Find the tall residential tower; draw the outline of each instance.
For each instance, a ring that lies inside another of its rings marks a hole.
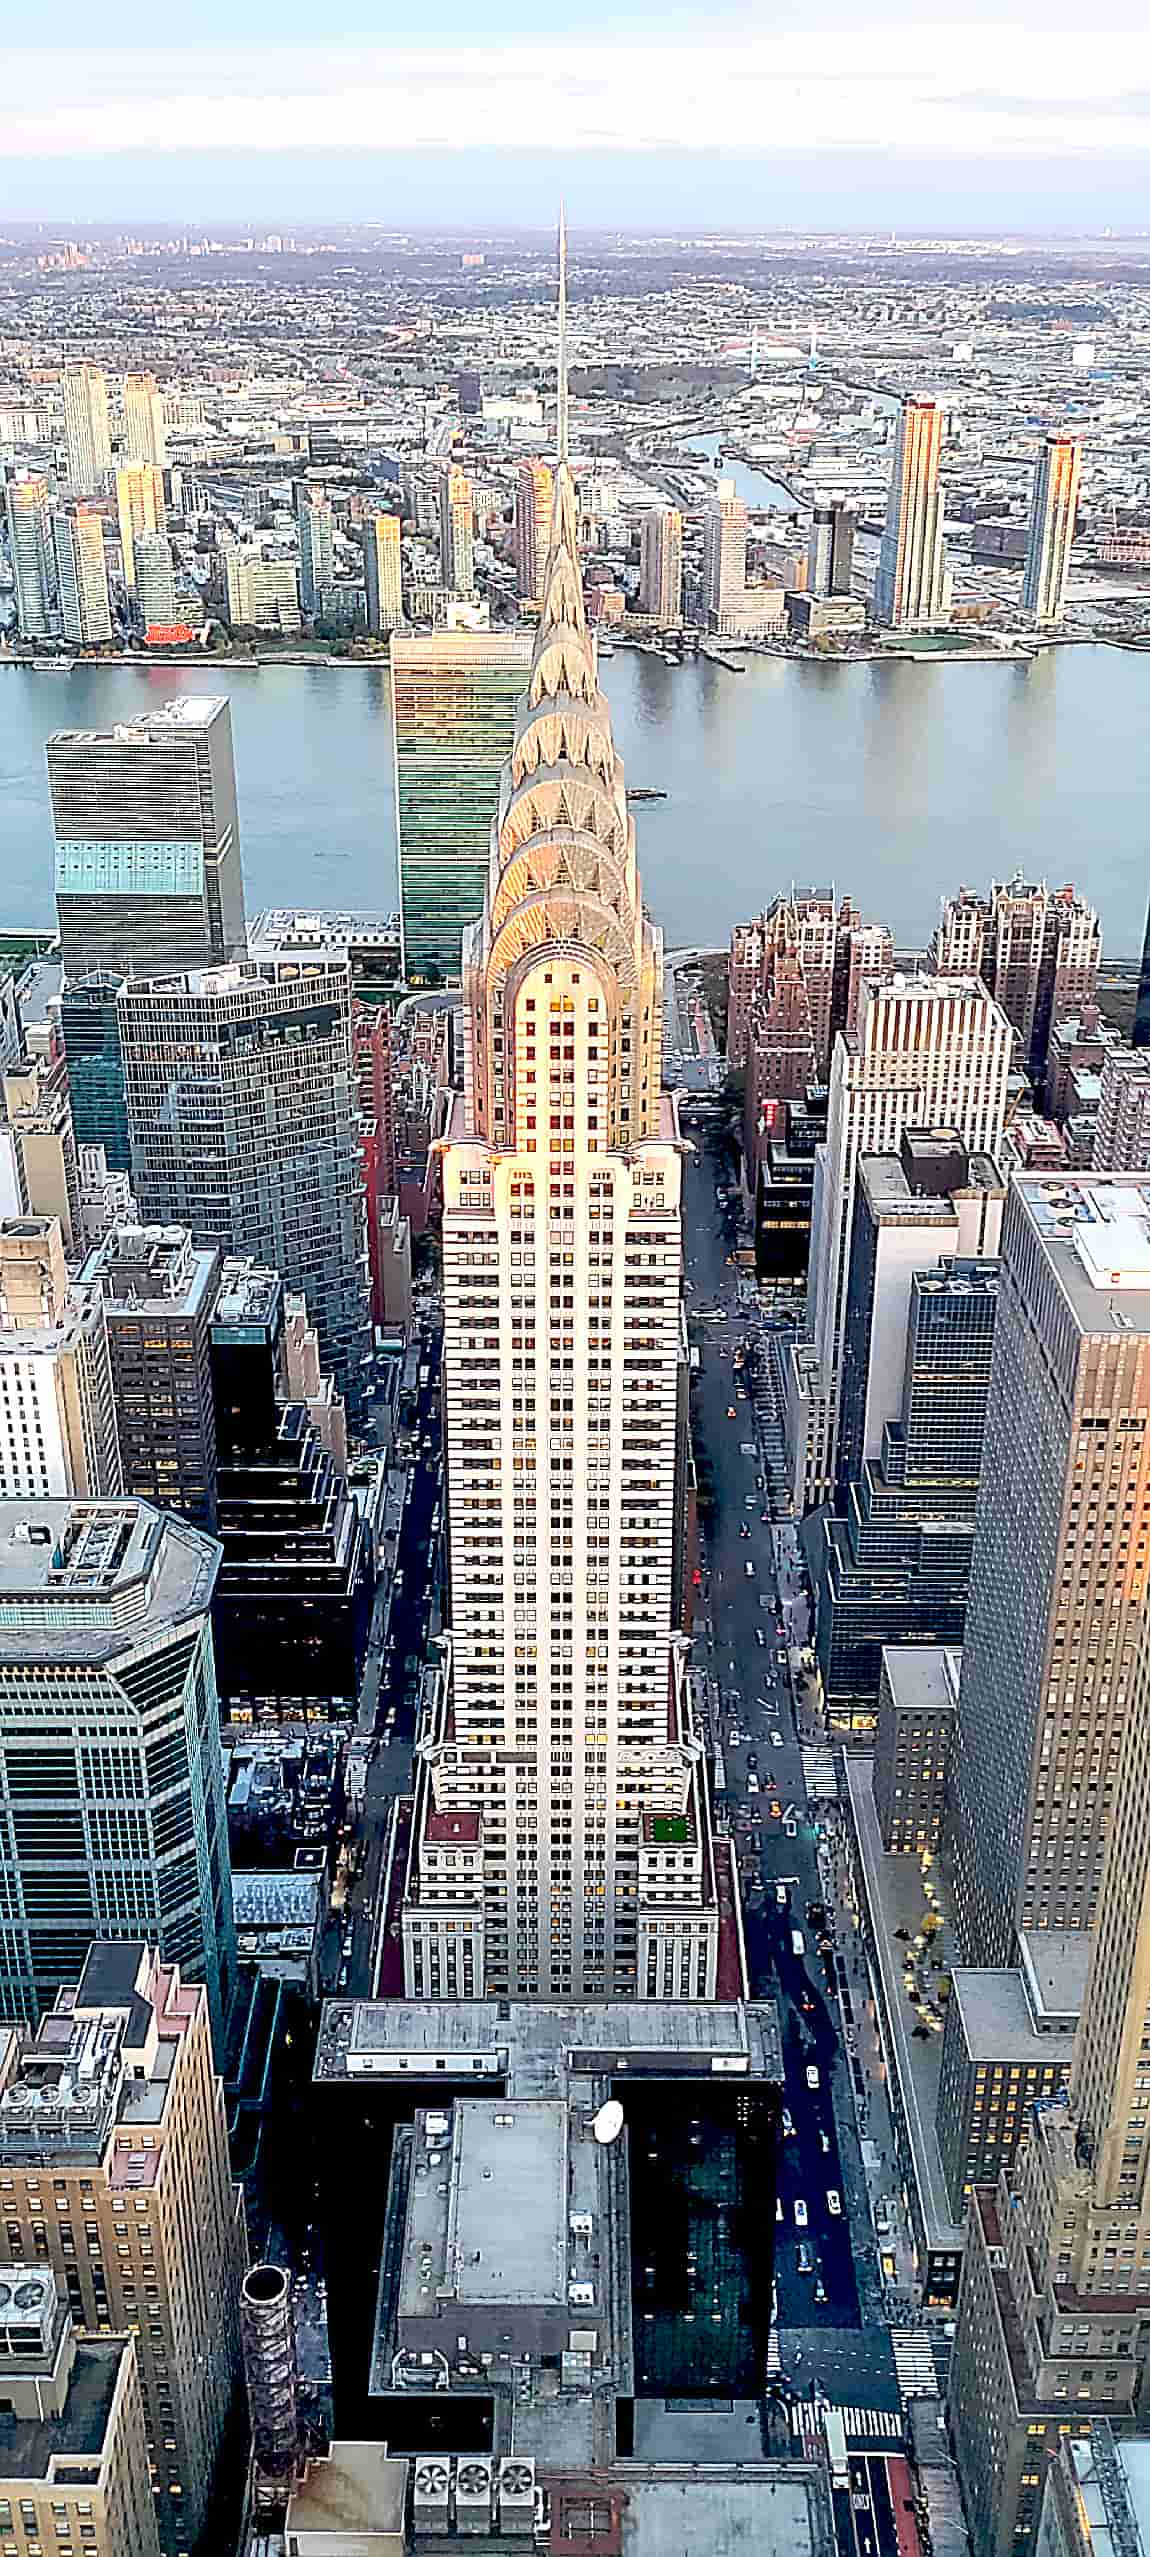
[[[944,413],[932,398],[907,398],[902,402],[873,602],[875,619],[883,626],[915,628],[947,620],[950,609],[950,576],[946,565],[942,495],[938,477],[944,425]]]
[[[1036,466],[1022,593],[1022,606],[1038,623],[1055,624],[1063,619],[1081,476],[1081,444],[1075,436],[1060,435],[1046,437]]]

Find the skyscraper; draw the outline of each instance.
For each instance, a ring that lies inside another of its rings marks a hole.
[[[35,2033],[5,2033],[0,2061],[0,2184],[5,2205],[0,2231],[0,2260],[9,2271],[50,2267],[81,2331],[91,2338],[134,2334],[143,2407],[145,2473],[164,2557],[185,2557],[217,2536],[221,2513],[218,2467],[239,2377],[238,2296],[246,2255],[241,2196],[231,2180],[222,2082],[213,2064],[208,1997],[183,1964],[130,1934],[99,1924],[84,1933],[58,1999]],[[105,2543],[108,2557],[144,2557],[149,2543],[129,2535],[128,2507],[122,2507]],[[126,1778],[139,1770],[134,1738],[121,1742],[118,1730],[107,1752]],[[89,1816],[130,1829],[141,1821],[130,1798]],[[163,1535],[202,1545],[190,1530],[168,1525]],[[20,2019],[23,2009],[8,2004],[5,2019]],[[144,1874],[141,1902],[154,1897]]]
[[[116,998],[122,981],[118,975],[101,971],[65,984],[61,994],[60,1017],[76,1146],[101,1146],[109,1171],[126,1171],[130,1165],[123,1069]]]
[[[351,1041],[351,980],[346,958],[302,954],[289,959],[239,963],[216,970],[125,983],[119,1001],[134,1190],[144,1223],[187,1226],[197,1244],[251,1256],[306,1295],[324,1358],[350,1402],[358,1408],[369,1338],[364,1200]]]
[[[849,596],[852,590],[853,549],[856,520],[854,511],[840,501],[814,507],[808,546],[808,591],[816,597]]]
[[[6,495],[10,556],[14,579],[18,629],[22,638],[34,639],[50,636],[56,628],[56,572],[50,520],[51,499],[48,481],[40,474],[30,474],[8,481]]]
[[[148,464],[161,471],[166,466],[167,452],[162,398],[153,375],[149,372],[134,372],[125,374],[123,388],[124,438],[125,456],[130,463]]]
[[[368,628],[373,632],[385,634],[398,627],[403,619],[401,523],[398,515],[380,510],[368,515],[363,527]]]
[[[519,595],[525,600],[539,601],[551,546],[553,503],[553,476],[550,468],[543,460],[535,459],[520,463],[516,492],[515,515],[515,540]]]
[[[909,397],[902,401],[873,604],[875,618],[882,626],[915,628],[947,620],[950,609],[950,578],[945,555],[943,501],[938,479],[944,424],[944,413],[933,399]]]
[[[640,611],[651,615],[664,625],[678,624],[682,617],[682,551],[683,525],[680,511],[671,507],[655,509],[643,517],[641,529],[641,559],[638,603]]]
[[[245,947],[245,922],[230,708],[224,697],[178,695],[153,712],[107,731],[59,731],[47,740],[47,757],[56,841],[56,894],[65,972],[71,978],[102,967],[124,975],[195,966],[228,958]]]
[[[219,1280],[220,1256],[214,1249],[195,1249],[185,1228],[176,1226],[147,1227],[117,1223],[90,1252],[76,1280],[79,1294],[101,1309],[107,1332],[124,1492],[163,1508],[174,1508],[192,1524],[213,1532],[216,1520],[216,1439],[210,1363],[211,1317]]]
[[[135,544],[138,536],[163,530],[166,522],[162,472],[145,461],[121,467],[116,472],[117,507],[125,586],[129,594],[134,592],[136,583]]]
[[[747,513],[732,479],[721,479],[704,515],[703,573],[704,601],[709,626],[720,634],[735,632],[740,625],[746,581]]]
[[[964,1649],[951,1829],[956,1917],[964,1961],[984,1966],[1009,1964],[1022,1928],[1088,1928],[1094,1917],[1148,1592],[1147,1520],[1150,1516],[1150,1456],[1143,1416],[1150,1396],[1150,1193],[1144,1180],[1071,1173],[1019,1175],[1011,1185],[1004,1219],[998,1319]]]
[[[214,2027],[221,2032],[234,1988],[235,1957],[218,1707],[208,1613],[218,1564],[218,1550],[195,1529],[136,1501],[11,1500],[0,1503],[0,1748],[7,1796],[19,1808],[0,1837],[0,2004],[5,2014],[31,2021],[73,1980],[95,1933],[130,1935],[144,1925],[167,1960],[178,1960],[207,1987]]]
[[[161,629],[174,623],[177,617],[174,573],[171,546],[165,531],[139,533],[135,538],[136,603],[139,620],[145,633]]]
[[[1052,892],[1045,881],[1029,884],[1016,875],[1011,881],[993,883],[988,900],[966,889],[945,903],[931,946],[932,963],[941,971],[969,970],[980,975],[1003,1009],[1015,1031],[1020,1061],[1037,1083],[1045,1076],[1051,1032],[1065,1019],[1079,1015],[1094,998],[1101,956],[1098,915],[1069,884]]]
[[[68,481],[73,494],[87,497],[98,492],[111,469],[111,447],[106,376],[101,369],[88,364],[68,365],[63,376],[63,401]]]
[[[464,473],[452,467],[445,473],[440,490],[440,571],[444,585],[456,594],[467,595],[474,590],[474,521],[471,485]]]
[[[75,644],[86,645],[109,641],[112,631],[104,548],[102,518],[98,512],[80,503],[73,507],[53,511],[51,518],[61,636]]]
[[[715,1991],[718,1927],[706,1782],[675,1639],[674,1599],[682,1380],[680,1158],[674,1101],[661,1092],[662,939],[643,911],[623,777],[585,626],[572,478],[563,447],[565,378],[561,356],[555,530],[529,684],[501,788],[483,916],[465,936],[466,1077],[444,1149],[445,1384],[452,1603],[449,1670],[421,1771],[403,1928],[409,1995],[710,1996]]]
[[[1093,1153],[1093,1170],[1104,1172],[1127,1171],[1150,1172],[1150,1059],[1143,1050],[1120,1048],[1108,1054],[1103,1065]]]
[[[1030,2107],[1014,2164],[996,2186],[973,2190],[949,2395],[952,2433],[973,2545],[993,2557],[1026,2557],[1051,2542],[1042,2491],[1046,2471],[1072,2431],[1088,2429],[1100,2451],[1110,2424],[1144,2434],[1150,2354],[1150,2109],[1147,2098],[1147,2051],[1150,2039],[1150,1647],[1135,1617],[1144,1602],[1144,1565],[1137,1563],[1131,1620],[1134,1639],[1123,1670],[1107,1824],[1109,1835],[1066,2099]],[[1142,1185],[1139,1222],[1145,1266],[1134,1278],[1141,1363],[1150,1316],[1150,1199]],[[1144,1470],[1122,1515],[1131,1542],[1144,1554],[1150,1519]],[[1102,2511],[1118,2532],[1123,2508],[1096,2473]],[[1065,1721],[1051,1732],[1053,1770],[1064,1764]]]
[[[1045,438],[1036,467],[1022,591],[1022,607],[1040,624],[1057,624],[1063,619],[1081,476],[1081,444],[1077,437],[1053,434]]]
[[[71,1288],[57,1218],[31,1216],[0,1221],[0,1500],[119,1497],[122,1480],[109,1340],[102,1306]]]
[[[481,911],[501,772],[513,738],[517,703],[525,683],[532,653],[529,637],[462,633],[416,639],[394,637],[390,657],[394,768],[404,974],[414,981],[459,977],[462,931]]]
[[[325,492],[304,482],[296,482],[296,506],[300,553],[299,587],[301,608],[305,615],[314,616],[320,612],[322,592],[333,584],[334,573],[334,520],[329,500]]]
[[[814,1400],[799,1390],[799,1361],[794,1366],[787,1426],[795,1501],[803,1509],[826,1497],[834,1477],[838,1403],[846,1306],[847,1259],[859,1154],[894,1152],[905,1127],[952,1127],[970,1153],[997,1154],[1004,1126],[1011,1042],[1009,1023],[981,983],[968,978],[896,975],[887,982],[863,982],[856,1032],[838,1037],[832,1058],[827,1144],[817,1161],[810,1268],[809,1323],[817,1357],[818,1393]]]

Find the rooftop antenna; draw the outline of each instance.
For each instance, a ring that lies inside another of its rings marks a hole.
[[[557,384],[557,456],[560,466],[566,464],[568,456],[567,304],[567,241],[565,203],[561,201],[559,213],[558,244],[558,361]]]

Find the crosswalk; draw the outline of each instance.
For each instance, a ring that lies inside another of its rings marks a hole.
[[[905,2399],[916,2395],[938,2395],[938,2377],[931,2343],[928,2337],[912,2330],[892,2330],[891,2339],[900,2394]]]
[[[778,2377],[782,2368],[777,2329],[772,2325],[768,2338],[767,2359],[767,2378]]]
[[[904,2425],[901,2415],[891,2410],[852,2406],[829,2406],[826,2411],[841,2417],[849,2451],[860,2451],[873,2446],[901,2443],[904,2437]],[[792,2431],[809,2447],[819,2445],[824,2438],[821,2405],[800,2401],[793,2406],[791,2414]]]

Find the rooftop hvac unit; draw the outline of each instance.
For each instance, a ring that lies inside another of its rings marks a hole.
[[[498,2525],[503,2534],[533,2534],[535,2505],[535,2461],[510,2458],[500,2461],[498,2480]]]
[[[456,2529],[461,2534],[489,2534],[492,2526],[494,2487],[494,2462],[490,2459],[458,2459],[455,2474],[456,2514]]]
[[[413,2494],[413,2515],[416,2528],[430,2534],[447,2535],[450,2525],[450,2471],[447,2462],[426,2460],[416,2463]]]

